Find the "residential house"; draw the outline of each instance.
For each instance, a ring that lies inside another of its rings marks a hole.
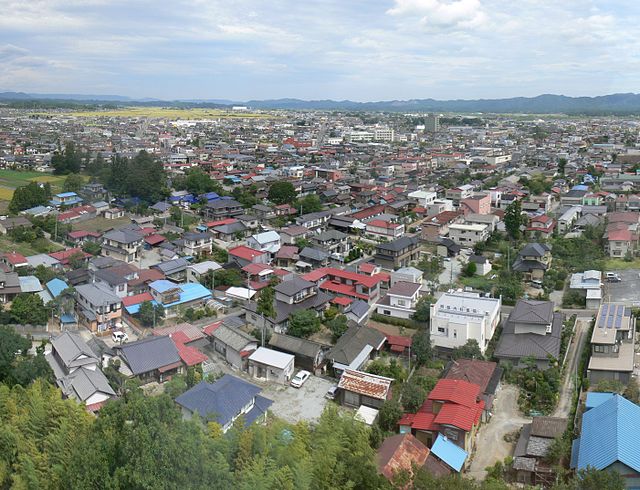
[[[430,335],[432,344],[440,349],[449,350],[465,345],[470,340],[476,340],[483,354],[491,340],[500,321],[501,308],[502,304],[500,298],[492,298],[472,292],[446,292],[430,308]]]
[[[217,200],[210,201],[204,206],[203,210],[205,218],[211,220],[218,220],[237,216],[243,214],[244,210],[243,206],[240,203],[233,199],[215,199]]]
[[[187,276],[187,269],[190,265],[190,261],[180,256],[179,258],[162,262],[161,262],[150,267],[159,271],[164,275],[166,279],[178,282],[185,280]]]
[[[296,224],[305,228],[312,231],[317,231],[324,227],[331,217],[331,213],[328,211],[322,211],[302,215],[296,218]]]
[[[347,331],[341,336],[333,347],[327,354],[326,358],[332,362],[334,370],[338,372],[346,370],[359,370],[382,349],[387,337],[381,332],[375,329],[359,325],[355,323],[350,323]]]
[[[171,379],[171,377],[184,371],[182,360],[175,344],[169,335],[163,336],[152,336],[133,342],[126,343],[115,347],[119,357],[122,361],[123,365],[120,370],[127,375],[136,377],[144,383],[152,381],[163,382]]]
[[[400,427],[400,433],[411,433],[419,440],[428,446],[433,446],[439,436],[443,436],[468,454],[472,451],[476,432],[481,422],[484,409],[484,402],[480,396],[480,387],[475,384],[456,379],[440,379],[428,395],[421,408],[414,414],[405,414],[398,423]]]
[[[463,221],[463,212],[448,210],[440,212],[437,214],[424,220],[422,226],[421,238],[426,241],[433,242],[438,242],[444,236],[448,235],[449,231],[449,227],[451,224],[460,223]]]
[[[464,214],[475,214],[486,215],[491,212],[491,196],[490,192],[485,194],[477,194],[460,200],[459,208],[463,211]]]
[[[228,263],[235,264],[240,268],[241,268],[251,263],[260,264],[269,264],[269,254],[265,252],[242,245],[228,250]]]
[[[370,304],[375,303],[379,296],[380,292],[380,284],[386,280],[386,276],[379,274],[373,276],[369,276],[331,267],[316,269],[309,273],[302,276],[305,280],[313,282],[317,284],[319,289],[338,296],[342,296],[352,299],[360,299],[366,301]]]
[[[178,240],[180,252],[187,256],[194,257],[203,254],[210,254],[212,250],[213,239],[211,233],[205,232],[185,232],[182,236],[180,240]]]
[[[104,233],[103,239],[101,255],[111,257],[130,263],[135,262],[139,260],[144,242],[144,238],[142,234],[136,231],[129,229],[117,229]]]
[[[281,242],[280,235],[274,231],[265,232],[253,235],[247,239],[247,246],[255,250],[257,250],[271,254],[277,253],[281,246]]]
[[[559,360],[562,328],[564,316],[561,312],[554,312],[554,304],[550,301],[537,301],[521,299],[517,302],[504,326],[497,346],[494,355],[501,363],[508,362],[515,367],[529,367],[523,360],[532,359],[538,369],[545,369]]]
[[[286,332],[290,315],[295,311],[312,310],[319,313],[328,307],[331,296],[319,290],[316,283],[306,280],[298,276],[281,281],[274,289],[275,293],[274,304],[275,318],[266,317],[257,313],[257,302],[248,302],[244,307],[248,323],[260,329],[267,328],[278,333]]]
[[[512,467],[515,473],[516,480],[519,484],[549,487],[555,483],[555,472],[552,467],[547,461],[546,455],[556,439],[562,437],[567,427],[567,418],[540,416],[535,416],[531,422],[523,426],[515,449]]]
[[[493,409],[493,405],[500,383],[503,371],[495,362],[475,359],[456,359],[450,361],[445,367],[442,377],[444,379],[453,379],[465,381],[480,386],[480,398],[484,401],[485,419],[489,419]]]
[[[346,406],[355,407],[363,406],[380,409],[384,402],[391,398],[392,393],[391,386],[394,379],[355,370],[347,369],[342,372],[338,385],[338,392],[337,399],[339,403]]]
[[[122,299],[107,288],[98,284],[82,284],[75,286],[76,296],[76,305],[79,323],[87,328],[94,333],[105,334],[111,329],[120,325],[122,313]]]
[[[194,386],[176,398],[175,402],[181,408],[183,419],[190,420],[197,415],[202,422],[215,422],[219,424],[223,433],[227,432],[241,415],[246,426],[265,420],[267,410],[273,402],[259,394],[262,389],[239,378],[226,373],[222,378],[213,383],[203,381]]]
[[[223,321],[214,323],[215,327],[205,328],[205,332],[210,337],[213,350],[223,357],[230,365],[239,370],[246,370],[248,366],[248,356],[258,348],[258,340],[239,329],[226,325]]]
[[[614,470],[621,474],[625,482],[625,488],[631,489],[640,487],[640,462],[638,456],[640,452],[640,406],[617,394],[609,397],[603,397],[604,401],[586,411],[582,418],[580,437],[572,441],[571,468],[576,470],[584,470],[591,468],[599,471]]]
[[[394,284],[380,300],[376,303],[377,313],[379,314],[396,318],[409,319],[414,314],[422,284],[400,281]]]
[[[375,249],[374,260],[376,264],[386,269],[394,270],[403,267],[408,267],[411,263],[419,260],[420,250],[420,239],[416,236],[404,236],[390,242],[377,244]]]
[[[445,198],[450,199],[457,203],[464,199],[470,198],[473,194],[474,186],[467,184],[454,188],[445,190]]]
[[[156,304],[162,306],[164,310],[165,317],[170,318],[176,316],[183,310],[190,308],[199,308],[211,299],[211,291],[205,287],[198,283],[182,283],[178,284],[165,279],[153,281],[149,285],[149,291]],[[139,304],[129,306],[126,310],[131,314],[136,314],[139,310]]]
[[[337,230],[331,229],[311,237],[311,241],[314,247],[327,253],[332,257],[340,259],[345,257],[351,249],[351,241],[348,235]]]
[[[105,376],[100,369],[101,363],[100,356],[94,352],[78,334],[67,331],[51,339],[51,351],[44,356],[52,370],[58,386],[61,390],[65,398],[72,398],[85,405],[88,410],[94,412],[100,409],[105,402],[116,395]]]
[[[325,267],[329,265],[330,254],[323,250],[310,247],[304,247],[298,254],[299,259],[295,264],[297,269],[301,271],[308,271],[317,268]]]
[[[248,371],[251,376],[256,378],[283,384],[287,384],[293,376],[294,370],[294,357],[295,356],[263,347],[260,347],[248,357]]]
[[[49,201],[49,204],[55,207],[72,206],[76,205],[82,202],[82,198],[79,197],[77,193],[73,192],[62,192],[64,193],[59,193],[53,196],[52,200]]]
[[[530,236],[537,237],[550,237],[553,232],[555,228],[555,223],[554,219],[547,215],[541,215],[533,217],[529,221],[529,226],[525,229],[526,233]]]
[[[268,343],[270,348],[282,352],[294,355],[295,359],[294,363],[297,367],[318,375],[321,374],[325,367],[325,355],[331,346],[305,339],[277,333],[273,333]]]
[[[216,271],[222,269],[222,266],[214,261],[208,260],[206,261],[200,262],[193,264],[188,265],[186,270],[187,272],[186,276],[187,282],[200,283],[208,273]]]
[[[380,219],[375,219],[370,221],[366,225],[366,233],[375,238],[393,239],[401,237],[405,232],[405,228],[404,224],[387,221]]]
[[[0,221],[0,234],[5,235],[11,231],[17,228],[32,228],[32,223],[26,218],[22,216],[17,217],[7,217],[1,220]]]
[[[410,433],[393,435],[387,438],[383,441],[377,452],[377,457],[378,471],[392,482],[399,472],[405,472],[413,478],[413,469],[414,465],[419,468],[424,466],[430,455],[430,450]]]
[[[590,341],[591,345],[591,356],[587,370],[587,375],[591,384],[595,385],[602,380],[619,381],[624,384],[628,384],[633,378],[635,354],[636,322],[630,308],[621,303],[603,303],[598,312]]]
[[[533,243],[529,243],[520,250],[512,267],[514,271],[522,273],[525,280],[534,281],[542,281],[544,274],[550,267],[552,258],[551,248],[548,244]]]
[[[274,262],[277,267],[292,268],[296,265],[295,264],[299,259],[298,251],[298,247],[291,245],[282,245],[274,257]]]
[[[279,230],[280,235],[282,244],[294,245],[296,240],[301,239],[306,239],[313,235],[313,232],[309,229],[305,227],[296,225],[292,225]]]
[[[485,224],[454,223],[449,225],[449,238],[459,245],[467,247],[472,247],[479,242],[485,241],[489,236],[489,226]]]
[[[422,284],[423,280],[423,272],[415,267],[407,266],[409,267],[403,267],[397,270],[391,272],[390,277],[390,284],[392,287],[396,283],[401,281]]]
[[[8,272],[0,271],[0,302],[5,303],[12,301],[16,296],[22,292],[22,289],[20,283],[20,276],[15,272]]]
[[[590,270],[579,273],[575,273],[571,275],[569,288],[578,291],[585,296],[586,304],[586,309],[599,309],[602,298],[602,272],[595,270]]]
[[[481,255],[471,255],[468,259],[468,263],[476,263],[476,270],[475,275],[484,276],[489,273],[492,269],[492,265],[488,258]]]
[[[558,219],[558,232],[563,234],[569,232],[573,226],[580,217],[582,213],[582,206],[576,205],[570,207],[563,212]]]

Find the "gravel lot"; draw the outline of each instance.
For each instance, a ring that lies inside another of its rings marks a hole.
[[[291,423],[295,423],[302,420],[311,421],[317,421],[322,413],[326,404],[331,402],[324,397],[329,388],[337,383],[326,379],[314,376],[311,376],[301,388],[297,389],[290,386],[271,384],[264,386],[262,394],[266,397],[274,401],[271,410],[275,416],[279,417]]]
[[[630,306],[640,306],[640,270],[636,269],[628,269],[630,270],[611,271],[618,274],[622,280],[616,283],[608,283],[604,278],[605,284],[603,301],[622,302]]]

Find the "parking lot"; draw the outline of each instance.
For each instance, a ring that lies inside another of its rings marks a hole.
[[[311,376],[301,388],[297,389],[290,386],[278,385],[271,383],[267,385],[263,385],[263,390],[262,395],[274,401],[271,410],[274,415],[291,423],[295,423],[302,420],[311,421],[317,421],[322,413],[326,404],[330,401],[325,398],[326,393],[330,387],[336,384],[336,382],[314,376]]]
[[[620,302],[636,307],[640,306],[640,270],[636,269],[610,271],[617,273],[622,280],[619,282],[605,282],[603,301]]]

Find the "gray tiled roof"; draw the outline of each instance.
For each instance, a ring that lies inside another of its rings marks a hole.
[[[76,286],[76,292],[89,301],[92,305],[99,306],[109,304],[116,304],[121,302],[121,299],[110,291],[103,287],[100,287],[94,284],[84,284]]]
[[[376,349],[385,340],[386,336],[378,330],[366,327],[362,327],[353,323],[343,335],[338,340],[336,344],[329,352],[328,357],[334,361],[345,365],[349,365],[358,356],[365,346],[369,345]]]
[[[58,336],[51,341],[52,347],[58,355],[67,368],[77,367],[88,364],[94,364],[98,362],[98,357],[91,349],[88,345],[78,334],[67,331]],[[83,355],[84,359],[78,359]]]
[[[238,352],[244,349],[248,344],[258,341],[254,337],[238,329],[228,326],[223,323],[213,332],[212,336],[216,339]]]
[[[106,240],[112,240],[121,243],[127,244],[142,240],[143,236],[139,233],[135,231],[128,229],[120,229],[112,230],[104,234],[103,237]]]
[[[120,347],[121,355],[131,370],[134,375],[146,373],[181,361],[178,351],[174,343],[169,336],[155,336],[134,342],[125,344]]]
[[[279,350],[294,354],[297,354],[312,358],[316,357],[319,351],[328,346],[312,341],[304,339],[283,334],[273,333],[269,341],[269,345]]]
[[[292,296],[305,289],[307,289],[315,286],[315,283],[306,280],[298,276],[293,277],[293,278],[283,281],[274,287],[275,291],[288,296]]]
[[[533,333],[515,334],[514,331],[515,324],[511,321],[507,321],[505,325],[495,352],[495,357],[499,358],[519,360],[525,357],[531,357],[541,361],[546,360],[550,356],[557,359],[560,351],[561,335],[563,320],[563,315],[560,313],[553,314],[552,331],[551,333],[543,335]]]

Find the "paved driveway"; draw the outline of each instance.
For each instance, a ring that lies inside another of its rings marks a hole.
[[[318,420],[323,411],[325,406],[329,401],[324,397],[329,388],[337,383],[326,379],[314,376],[311,376],[299,390],[288,385],[287,386],[274,384],[263,385],[263,390],[262,395],[274,401],[271,410],[274,415],[281,418],[290,423],[294,423],[304,420],[312,422]]]
[[[531,418],[525,417],[520,413],[517,402],[519,393],[518,387],[511,385],[502,385],[493,403],[493,415],[490,421],[481,427],[476,437],[476,446],[471,464],[467,475],[478,480],[484,480],[486,476],[485,468],[492,465],[498,461],[503,461],[505,457],[512,455],[515,443],[509,443],[504,440],[505,435],[520,429],[525,424],[531,422]]]
[[[613,283],[605,282],[604,294],[603,301],[621,302],[631,306],[640,306],[640,270],[635,269],[615,271],[620,277],[622,282]]]

